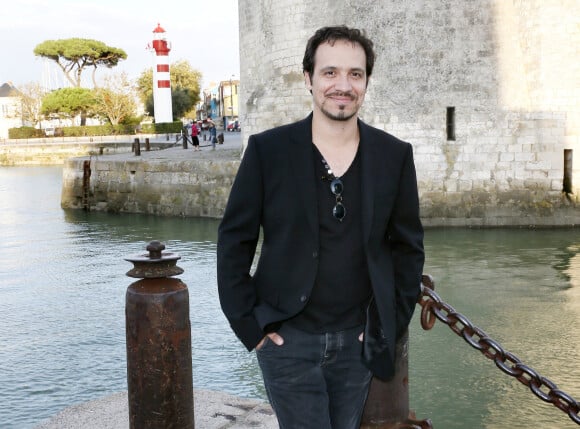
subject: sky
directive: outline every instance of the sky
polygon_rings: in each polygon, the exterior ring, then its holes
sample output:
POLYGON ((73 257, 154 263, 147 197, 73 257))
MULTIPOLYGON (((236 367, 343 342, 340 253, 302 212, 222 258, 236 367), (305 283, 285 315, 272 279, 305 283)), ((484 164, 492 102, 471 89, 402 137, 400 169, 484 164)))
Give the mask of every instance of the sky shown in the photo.
MULTIPOLYGON (((15 87, 35 81, 53 89, 66 85, 62 73, 53 62, 34 56, 33 49, 43 41, 73 38, 94 39, 127 52, 127 58, 112 69, 101 68, 97 72, 97 81, 112 73, 126 72, 131 79, 136 79, 145 69, 152 67, 154 58, 147 46, 153 39, 153 31, 159 23, 166 32, 166 37, 171 46, 169 63, 184 59, 203 74, 202 88, 208 87, 209 82, 228 80, 233 76, 239 80, 238 0, 192 0, 188 1, 174 0, 4 0, 0 12, 0 42, 3 52, 0 62, 0 85, 10 81, 15 87)), ((91 73, 87 70, 83 75, 88 79, 91 73)))

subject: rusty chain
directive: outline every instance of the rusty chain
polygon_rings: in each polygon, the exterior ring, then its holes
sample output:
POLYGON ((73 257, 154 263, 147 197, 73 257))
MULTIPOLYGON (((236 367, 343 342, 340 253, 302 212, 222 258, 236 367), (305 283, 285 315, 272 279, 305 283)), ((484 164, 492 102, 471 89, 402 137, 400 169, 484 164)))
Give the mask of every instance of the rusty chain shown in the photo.
POLYGON ((580 426, 580 403, 571 396, 558 388, 556 384, 547 378, 542 376, 533 369, 526 365, 513 354, 503 349, 499 343, 491 338, 482 330, 473 324, 463 315, 442 300, 434 290, 434 284, 431 276, 423 275, 421 287, 421 293, 418 303, 421 307, 421 324, 424 330, 430 330, 438 319, 445 324, 454 332, 465 340, 469 345, 478 350, 487 358, 494 361, 497 367, 506 374, 512 376, 526 386, 540 399, 545 402, 550 403, 568 415, 576 424, 580 426))

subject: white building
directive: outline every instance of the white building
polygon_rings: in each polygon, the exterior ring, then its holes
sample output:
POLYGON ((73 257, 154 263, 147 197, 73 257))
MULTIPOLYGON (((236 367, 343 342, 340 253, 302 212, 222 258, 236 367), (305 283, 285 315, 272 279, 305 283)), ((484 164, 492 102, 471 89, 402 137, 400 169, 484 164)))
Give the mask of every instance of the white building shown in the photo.
POLYGON ((4 140, 8 138, 8 130, 11 128, 20 127, 22 126, 21 109, 21 101, 19 91, 9 82, 0 86, 0 140, 4 140))

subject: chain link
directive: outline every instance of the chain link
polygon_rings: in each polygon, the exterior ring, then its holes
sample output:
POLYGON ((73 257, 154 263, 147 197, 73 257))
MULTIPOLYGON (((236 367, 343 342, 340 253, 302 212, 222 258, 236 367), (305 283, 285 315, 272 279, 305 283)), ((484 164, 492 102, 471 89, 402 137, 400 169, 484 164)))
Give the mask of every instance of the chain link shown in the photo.
POLYGON ((421 307, 421 324, 424 330, 430 330, 438 319, 445 324, 454 332, 465 340, 469 345, 478 350, 486 357, 494 362, 502 372, 513 377, 529 388, 538 398, 545 402, 550 403, 568 415, 576 424, 580 426, 580 404, 571 396, 559 389, 556 384, 547 378, 540 375, 535 370, 524 364, 512 353, 503 349, 499 343, 491 338, 482 330, 470 322, 467 318, 445 302, 435 293, 433 279, 429 276, 423 275, 421 287, 421 293, 418 303, 421 307))

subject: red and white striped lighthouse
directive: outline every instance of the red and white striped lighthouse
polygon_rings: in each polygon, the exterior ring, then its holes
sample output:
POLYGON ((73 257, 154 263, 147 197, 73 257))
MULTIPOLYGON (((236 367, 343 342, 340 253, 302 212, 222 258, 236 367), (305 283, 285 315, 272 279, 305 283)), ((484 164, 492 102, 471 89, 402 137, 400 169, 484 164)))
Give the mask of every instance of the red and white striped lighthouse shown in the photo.
POLYGON ((170 77, 169 58, 170 47, 165 37, 165 30, 158 24, 153 32, 154 36, 151 49, 155 51, 153 73, 153 91, 154 111, 155 123, 165 123, 173 121, 172 103, 170 77))

